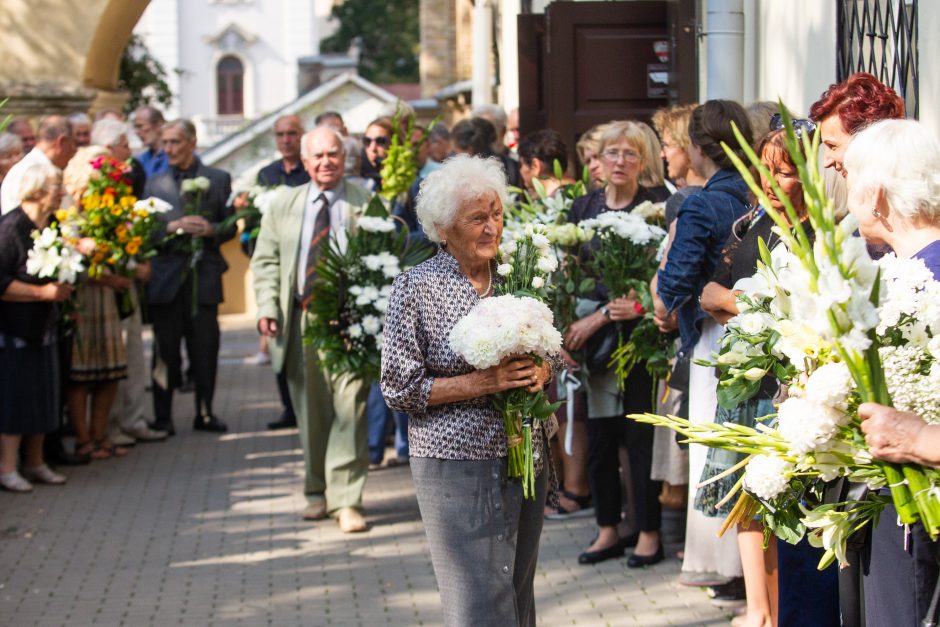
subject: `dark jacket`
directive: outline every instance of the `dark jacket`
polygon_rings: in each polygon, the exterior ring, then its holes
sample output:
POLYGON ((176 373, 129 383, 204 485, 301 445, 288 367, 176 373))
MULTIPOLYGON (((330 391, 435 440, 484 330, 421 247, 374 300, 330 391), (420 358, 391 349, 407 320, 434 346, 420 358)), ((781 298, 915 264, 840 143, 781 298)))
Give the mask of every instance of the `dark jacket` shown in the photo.
MULTIPOLYGON (((237 228, 234 224, 220 232, 217 227, 219 223, 234 212, 227 204, 231 191, 231 177, 227 172, 206 166, 197 159, 194 171, 187 174, 185 178, 207 177, 210 182, 210 188, 202 197, 199 213, 209 221, 216 230, 214 234, 203 239, 203 250, 202 257, 197 266, 198 278, 198 300, 201 305, 217 305, 223 301, 222 274, 229 268, 220 251, 220 245, 234 237, 237 228)), ((163 238, 158 254, 152 258, 152 277, 147 286, 148 303, 160 305, 172 302, 180 288, 187 279, 189 256, 186 236, 163 238)), ((143 197, 157 197, 171 204, 174 210, 159 216, 166 224, 184 216, 187 202, 174 175, 178 171, 171 168, 148 179, 143 197)))
POLYGON ((680 353, 690 352, 700 337, 699 322, 707 316, 698 303, 703 288, 715 271, 722 249, 730 234, 733 223, 748 211, 749 191, 746 183, 735 170, 725 169, 714 174, 700 191, 688 197, 679 210, 675 236, 669 251, 666 266, 658 271, 658 293, 669 312, 677 312, 681 341, 680 353))
MULTIPOLYGON (((42 285, 54 281, 48 278, 42 279, 27 273, 26 266, 28 255, 34 243, 30 233, 38 228, 19 207, 0 218, 0 297, 4 294, 14 280, 34 285, 42 285)), ((57 306, 53 303, 44 301, 14 302, 0 300, 0 334, 20 339, 30 344, 38 345, 54 330, 57 317, 57 306)))

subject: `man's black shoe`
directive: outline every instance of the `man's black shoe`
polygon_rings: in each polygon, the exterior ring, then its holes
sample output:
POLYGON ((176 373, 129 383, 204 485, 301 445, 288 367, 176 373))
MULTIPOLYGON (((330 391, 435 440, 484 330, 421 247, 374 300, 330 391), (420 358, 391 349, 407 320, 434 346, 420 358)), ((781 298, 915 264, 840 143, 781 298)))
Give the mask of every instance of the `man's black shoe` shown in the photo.
POLYGON ((167 433, 169 437, 175 436, 175 428, 171 422, 164 422, 156 421, 149 424, 149 428, 155 431, 163 431, 167 433))
POLYGON ((296 417, 292 412, 284 411, 278 419, 278 420, 267 423, 267 428, 270 430, 277 430, 297 427, 296 417))
POLYGON ((227 432, 228 428, 224 422, 218 418, 212 415, 208 415, 204 416, 198 416, 194 419, 193 426, 194 430, 201 431, 221 433, 227 432))

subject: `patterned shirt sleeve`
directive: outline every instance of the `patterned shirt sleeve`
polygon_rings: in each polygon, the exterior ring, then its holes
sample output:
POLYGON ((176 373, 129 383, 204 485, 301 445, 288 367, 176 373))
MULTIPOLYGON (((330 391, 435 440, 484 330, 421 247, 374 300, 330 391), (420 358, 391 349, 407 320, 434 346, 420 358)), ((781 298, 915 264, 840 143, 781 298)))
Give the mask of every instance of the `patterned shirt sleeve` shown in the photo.
POLYGON ((390 297, 387 320, 385 324, 382 354, 381 387, 387 403, 394 410, 410 413, 421 413, 426 409, 434 379, 427 374, 425 353, 427 342, 423 332, 419 304, 419 286, 412 282, 406 273, 395 279, 393 292, 390 297))

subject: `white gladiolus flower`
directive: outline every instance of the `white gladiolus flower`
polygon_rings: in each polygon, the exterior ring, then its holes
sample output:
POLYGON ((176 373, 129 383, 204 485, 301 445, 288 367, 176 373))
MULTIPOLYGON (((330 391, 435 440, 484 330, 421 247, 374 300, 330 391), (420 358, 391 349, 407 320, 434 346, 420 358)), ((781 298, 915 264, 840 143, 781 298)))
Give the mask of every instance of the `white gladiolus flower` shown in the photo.
POLYGON ((532 277, 532 284, 531 284, 534 289, 541 289, 546 284, 543 278, 538 276, 532 277))
POLYGON ((61 251, 57 277, 60 282, 74 284, 77 280, 80 273, 85 270, 84 259, 81 254, 69 247, 64 247, 61 251))
POLYGON ((389 298, 380 298, 373 303, 373 305, 379 312, 384 314, 387 313, 389 304, 389 298))
POLYGON ((773 500, 785 491, 788 485, 789 477, 795 467, 792 463, 775 456, 763 455, 757 455, 748 462, 744 476, 744 487, 749 491, 764 500, 773 500))
POLYGON ((53 247, 58 240, 58 233, 56 229, 45 227, 42 231, 36 239, 35 238, 34 246, 40 247, 46 249, 53 247))
POLYGON ((59 252, 56 248, 34 246, 33 248, 29 250, 27 256, 26 269, 28 274, 42 278, 50 278, 55 277, 60 265, 61 258, 59 252))
POLYGON ((762 368, 754 367, 749 369, 743 373, 744 378, 751 381, 756 381, 761 379, 765 376, 766 372, 762 368))
POLYGON ((370 232, 385 233, 395 231, 395 223, 393 219, 370 216, 362 216, 357 221, 358 227, 366 231, 370 232))
POLYGON ((355 339, 362 337, 363 333, 363 328, 359 323, 348 326, 347 333, 350 338, 355 339))
POLYGON ((497 265, 497 273, 501 276, 507 276, 512 273, 513 269, 512 265, 507 263, 497 265))

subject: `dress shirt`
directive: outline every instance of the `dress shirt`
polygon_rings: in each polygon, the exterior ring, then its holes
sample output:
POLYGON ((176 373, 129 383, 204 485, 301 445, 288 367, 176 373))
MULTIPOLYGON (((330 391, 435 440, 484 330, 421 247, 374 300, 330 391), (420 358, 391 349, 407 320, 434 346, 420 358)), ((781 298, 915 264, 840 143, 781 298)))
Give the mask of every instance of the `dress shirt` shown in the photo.
MULTIPOLYGON (((383 336, 381 387, 385 400, 393 410, 409 413, 409 451, 411 456, 460 460, 484 460, 505 457, 507 442, 501 414, 486 395, 463 401, 430 406, 428 402, 435 378, 469 374, 476 370, 450 348, 449 339, 450 331, 481 299, 451 254, 441 249, 434 257, 398 276, 395 280, 383 336)), ((543 439, 552 428, 551 418, 533 431, 533 450, 541 452, 543 439)), ((554 373, 564 366, 559 354, 548 359, 554 373)), ((543 466, 542 454, 534 459, 537 473, 543 466)))
POLYGON ((164 171, 170 167, 167 155, 162 149, 156 152, 149 148, 136 156, 136 159, 141 163, 148 178, 160 173, 164 171))
POLYGON ((52 165, 52 163, 45 153, 37 147, 35 147, 9 170, 0 187, 0 212, 5 215, 20 206, 20 186, 23 175, 27 169, 33 165, 41 163, 52 165))
POLYGON ((321 193, 326 197, 328 209, 330 213, 330 240, 336 239, 339 250, 345 252, 348 240, 347 236, 348 204, 346 200, 345 183, 341 182, 336 188, 321 191, 315 184, 311 183, 305 206, 297 265, 297 294, 303 294, 306 280, 306 270, 309 245, 314 234, 314 227, 320 203, 315 203, 321 193))

